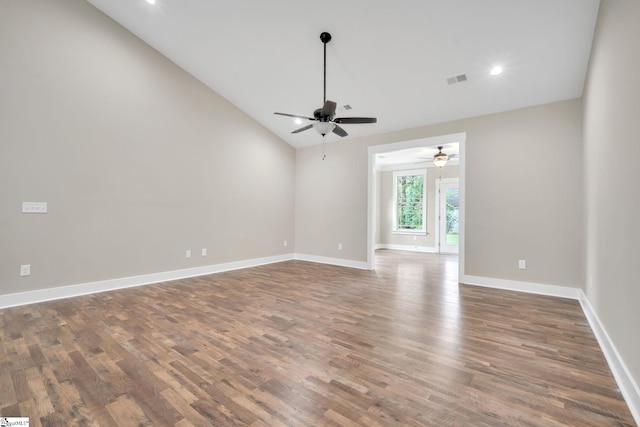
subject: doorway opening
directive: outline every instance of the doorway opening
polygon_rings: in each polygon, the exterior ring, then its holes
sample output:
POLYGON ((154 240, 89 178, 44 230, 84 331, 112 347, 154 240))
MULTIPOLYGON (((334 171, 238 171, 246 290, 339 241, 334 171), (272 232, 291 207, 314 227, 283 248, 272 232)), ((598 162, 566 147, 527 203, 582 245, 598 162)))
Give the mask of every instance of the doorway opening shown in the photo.
MULTIPOLYGON (((372 146, 368 148, 368 206, 367 243, 367 265, 369 269, 375 269, 375 250, 386 246, 380 244, 381 230, 381 217, 380 203, 388 203, 383 186, 391 187, 390 180, 386 179, 390 169, 381 166, 397 155, 415 152, 418 158, 411 162, 405 161, 404 169, 424 167, 427 171, 427 178, 431 183, 432 187, 431 191, 436 192, 437 177, 442 178, 444 185, 444 180, 452 177, 442 173, 447 168, 438 168, 433 165, 433 154, 429 157, 419 156, 420 150, 427 152, 437 152, 437 147, 444 146, 443 152, 451 151, 455 147, 457 151, 456 162, 452 162, 448 166, 457 163, 456 174, 457 182, 457 200, 450 200, 449 215, 449 232, 447 237, 447 225, 440 226, 439 224, 427 229, 424 234, 431 243, 427 246, 416 246, 416 250, 426 252, 458 253, 458 267, 459 277, 464 276, 464 224, 465 152, 466 132, 458 133, 381 145, 372 146), (444 229, 446 235, 439 237, 440 229, 444 229), (439 241, 452 245, 443 247, 439 241)), ((426 212, 433 218, 439 217, 440 204, 444 205, 444 215, 446 219, 446 200, 442 203, 433 195, 431 202, 426 205, 426 212)), ((424 237, 415 233, 408 238, 412 241, 417 241, 424 237)), ((393 244, 386 247, 393 249, 393 244)))
POLYGON ((436 196, 437 204, 436 208, 437 214, 437 233, 436 231, 438 252, 441 253, 455 254, 459 253, 460 227, 460 191, 458 178, 442 178, 436 181, 436 196))

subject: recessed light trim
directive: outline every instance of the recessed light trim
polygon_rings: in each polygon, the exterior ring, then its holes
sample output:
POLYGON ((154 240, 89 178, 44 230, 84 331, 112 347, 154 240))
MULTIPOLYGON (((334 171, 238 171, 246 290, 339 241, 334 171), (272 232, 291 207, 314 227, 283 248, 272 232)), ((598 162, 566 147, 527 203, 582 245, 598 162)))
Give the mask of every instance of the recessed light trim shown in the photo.
POLYGON ((498 65, 496 65, 491 69, 490 74, 494 76, 500 75, 503 71, 503 70, 502 66, 498 65))
POLYGON ((156 0, 146 0, 147 3, 153 5, 157 4, 156 3, 156 0))

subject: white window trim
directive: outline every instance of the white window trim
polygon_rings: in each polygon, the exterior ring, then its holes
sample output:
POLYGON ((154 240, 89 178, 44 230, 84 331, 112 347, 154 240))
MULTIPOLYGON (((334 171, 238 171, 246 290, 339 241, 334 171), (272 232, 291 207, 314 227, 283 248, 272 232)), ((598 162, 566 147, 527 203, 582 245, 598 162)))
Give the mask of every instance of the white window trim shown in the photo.
POLYGON ((427 169, 416 169, 412 170, 393 171, 393 219, 392 234, 415 235, 427 235, 426 223, 427 221, 426 199, 427 181, 427 169), (410 230, 398 229, 397 226, 398 221, 397 214, 397 178, 401 176, 407 176, 410 175, 422 175, 423 179, 423 191, 422 210, 423 220, 421 229, 410 230))

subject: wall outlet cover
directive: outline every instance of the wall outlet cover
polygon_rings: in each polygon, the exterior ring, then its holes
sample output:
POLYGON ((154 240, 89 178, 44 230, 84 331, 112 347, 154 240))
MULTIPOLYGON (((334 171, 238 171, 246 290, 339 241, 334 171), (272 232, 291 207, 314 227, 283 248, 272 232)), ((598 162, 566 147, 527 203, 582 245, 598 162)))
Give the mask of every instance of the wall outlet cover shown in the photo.
POLYGON ((20 270, 20 275, 23 276, 29 276, 30 274, 30 265, 21 265, 20 270))

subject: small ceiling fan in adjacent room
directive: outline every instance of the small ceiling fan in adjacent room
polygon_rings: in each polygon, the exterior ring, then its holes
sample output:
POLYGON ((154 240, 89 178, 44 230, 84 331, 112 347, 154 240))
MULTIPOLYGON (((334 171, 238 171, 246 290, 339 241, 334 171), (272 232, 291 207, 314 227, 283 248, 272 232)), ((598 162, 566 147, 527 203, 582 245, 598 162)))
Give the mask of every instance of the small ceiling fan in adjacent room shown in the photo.
POLYGON ((432 159, 424 157, 418 157, 426 160, 418 162, 415 162, 415 164, 427 163, 431 162, 438 167, 442 167, 446 165, 448 161, 453 160, 458 156, 455 154, 448 155, 448 154, 442 152, 444 146, 438 146, 438 153, 436 153, 432 159))
POLYGON ((341 137, 345 137, 349 134, 339 125, 376 123, 378 119, 370 117, 334 117, 336 113, 336 103, 326 99, 326 45, 331 39, 331 34, 324 32, 319 36, 324 46, 324 79, 323 106, 315 110, 312 117, 285 113, 275 112, 274 114, 306 120, 314 122, 295 130, 291 133, 298 133, 309 129, 313 127, 324 137, 328 133, 333 132, 341 137))

